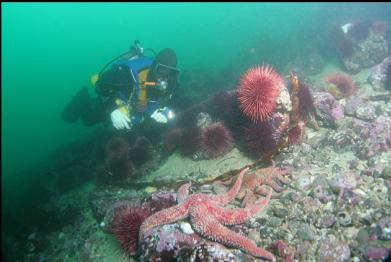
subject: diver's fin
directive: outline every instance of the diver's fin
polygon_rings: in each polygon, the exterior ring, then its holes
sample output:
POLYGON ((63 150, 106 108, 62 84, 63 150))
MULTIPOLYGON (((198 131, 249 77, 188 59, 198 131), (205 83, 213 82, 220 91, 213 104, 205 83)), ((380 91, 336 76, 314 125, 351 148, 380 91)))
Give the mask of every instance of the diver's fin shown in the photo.
POLYGON ((83 86, 78 92, 66 106, 63 111, 61 115, 62 119, 68 123, 72 123, 76 122, 88 105, 90 97, 89 98, 88 90, 86 86, 83 86))

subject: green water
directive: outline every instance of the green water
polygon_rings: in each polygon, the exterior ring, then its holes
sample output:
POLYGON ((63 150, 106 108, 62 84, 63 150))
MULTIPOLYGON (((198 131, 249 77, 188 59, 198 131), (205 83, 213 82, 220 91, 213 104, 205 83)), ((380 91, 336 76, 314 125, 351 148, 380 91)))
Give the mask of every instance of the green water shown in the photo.
POLYGON ((323 4, 249 3, 211 4, 193 3, 134 3, 93 4, 85 3, 14 3, 2 4, 2 126, 3 180, 14 176, 46 156, 49 151, 89 131, 79 124, 70 125, 63 122, 59 117, 62 109, 71 96, 84 84, 88 84, 90 75, 96 72, 110 59, 125 51, 135 39, 139 39, 145 47, 150 47, 156 50, 166 47, 171 47, 177 52, 180 68, 219 68, 243 62, 252 55, 248 50, 255 48, 260 63, 268 63, 278 67, 287 62, 289 58, 300 52, 302 47, 315 36, 310 33, 322 34, 322 29, 331 25, 330 20, 340 19, 343 8, 350 16, 363 11, 367 14, 377 6, 351 4, 339 5, 323 4))
POLYGON ((346 4, 234 3, 225 4, 215 3, 206 4, 198 3, 113 3, 109 4, 99 3, 2 3, 2 175, 2 187, 10 191, 17 191, 30 180, 29 173, 23 172, 37 164, 56 148, 89 133, 91 129, 83 126, 79 123, 69 125, 60 119, 61 111, 74 93, 83 85, 89 84, 90 76, 99 71, 106 62, 128 49, 135 39, 140 40, 143 46, 159 50, 166 47, 171 47, 176 51, 181 69, 217 69, 238 65, 248 67, 256 63, 266 63, 280 69, 293 58, 306 53, 305 47, 309 45, 322 45, 326 40, 325 36, 329 28, 340 22, 355 18, 370 18, 387 19, 391 17, 390 6, 386 4, 346 4))

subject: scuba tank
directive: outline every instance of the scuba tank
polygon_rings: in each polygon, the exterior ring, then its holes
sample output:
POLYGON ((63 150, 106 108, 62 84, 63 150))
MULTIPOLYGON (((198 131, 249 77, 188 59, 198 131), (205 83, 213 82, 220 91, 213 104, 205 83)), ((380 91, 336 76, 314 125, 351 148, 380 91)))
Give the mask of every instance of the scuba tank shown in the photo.
POLYGON ((118 87, 128 86, 128 83, 125 84, 117 83, 111 81, 103 80, 102 77, 108 67, 112 64, 117 61, 123 60, 127 60, 139 57, 143 57, 145 51, 150 51, 156 58, 156 53, 153 49, 149 48, 145 49, 141 47, 140 42, 139 40, 135 40, 133 45, 129 48, 129 50, 119 55, 104 65, 98 74, 95 74, 91 76, 90 81, 93 87, 96 87, 96 83, 99 81, 104 83, 104 84, 118 87))
MULTIPOLYGON (((134 43, 134 45, 130 47, 130 48, 127 52, 123 53, 111 60, 106 64, 103 67, 100 71, 98 75, 99 78, 109 65, 116 61, 121 59, 130 55, 130 59, 137 56, 140 57, 144 56, 144 50, 145 49, 140 46, 140 42, 139 40, 135 40, 134 43)), ((149 51, 153 53, 156 58, 156 53, 153 49, 149 48, 148 47, 145 51, 149 51)))

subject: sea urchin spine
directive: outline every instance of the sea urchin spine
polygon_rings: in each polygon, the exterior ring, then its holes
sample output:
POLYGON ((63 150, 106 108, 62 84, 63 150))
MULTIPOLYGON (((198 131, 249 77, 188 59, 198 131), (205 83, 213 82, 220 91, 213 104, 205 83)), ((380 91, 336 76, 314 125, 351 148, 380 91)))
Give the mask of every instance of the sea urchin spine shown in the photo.
POLYGON ((283 84, 283 79, 271 66, 263 66, 261 67, 257 66, 257 67, 249 69, 242 77, 239 85, 238 94, 239 105, 244 114, 255 122, 264 121, 269 117, 276 107, 276 99, 280 93, 280 88, 283 84))
POLYGON ((231 149, 233 144, 233 140, 229 130, 220 122, 212 124, 207 127, 203 130, 202 139, 202 143, 201 145, 203 150, 207 155, 209 157, 214 158, 225 154, 231 149))

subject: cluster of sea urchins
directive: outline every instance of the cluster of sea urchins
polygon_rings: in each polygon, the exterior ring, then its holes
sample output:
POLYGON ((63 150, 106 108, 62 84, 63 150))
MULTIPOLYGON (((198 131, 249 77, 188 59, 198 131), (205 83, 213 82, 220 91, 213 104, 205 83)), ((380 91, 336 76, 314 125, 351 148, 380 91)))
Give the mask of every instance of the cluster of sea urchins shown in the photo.
POLYGON ((178 128, 174 128, 164 135, 164 147, 169 154, 177 148, 182 156, 187 157, 194 157, 195 154, 202 152, 202 155, 206 158, 215 158, 225 154, 233 147, 233 139, 230 132, 221 121, 211 124, 204 128, 201 128, 195 125, 182 129, 178 128))
POLYGON ((137 138, 130 150, 130 156, 132 163, 136 165, 136 166, 140 166, 152 159, 152 145, 150 141, 144 136, 137 138))
MULTIPOLYGON (((174 129, 164 137, 164 143, 167 150, 172 152, 174 148, 178 148, 182 156, 192 157, 198 152, 202 151, 207 158, 214 158, 225 154, 232 148, 234 139, 244 143, 245 148, 252 156, 257 158, 277 150, 288 138, 290 115, 292 108, 292 103, 290 95, 283 78, 270 66, 257 66, 248 70, 241 78, 238 88, 234 90, 221 92, 205 103, 206 109, 210 110, 213 117, 223 122, 216 122, 205 127, 201 128, 194 124, 184 127, 174 129)), ((297 108, 299 118, 306 121, 310 112, 314 110, 311 92, 307 86, 303 85, 297 94, 301 102, 297 108)), ((292 132, 294 138, 296 133, 292 132)))
POLYGON ((244 128, 243 139, 246 148, 248 152, 252 157, 259 158, 272 152, 276 151, 283 142, 287 135, 289 119, 289 113, 291 109, 291 102, 288 90, 285 85, 284 80, 272 67, 267 65, 263 67, 257 66, 248 70, 242 77, 237 91, 238 93, 237 97, 240 108, 245 116, 252 121, 244 128))

